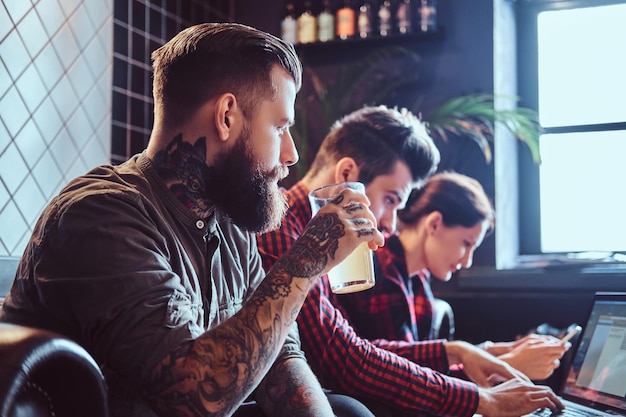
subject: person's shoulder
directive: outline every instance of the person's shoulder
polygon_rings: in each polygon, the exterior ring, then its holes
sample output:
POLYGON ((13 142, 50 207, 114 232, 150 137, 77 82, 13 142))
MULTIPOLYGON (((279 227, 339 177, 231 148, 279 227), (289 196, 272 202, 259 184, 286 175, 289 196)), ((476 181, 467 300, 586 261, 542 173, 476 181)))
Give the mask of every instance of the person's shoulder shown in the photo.
POLYGON ((132 202, 136 202, 143 198, 145 190, 149 188, 146 178, 142 175, 138 169, 129 168, 128 162, 118 166, 110 165, 98 165, 86 173, 73 179, 66 184, 52 201, 52 205, 61 210, 77 206, 83 206, 102 207, 106 206, 106 201, 124 200, 132 202))

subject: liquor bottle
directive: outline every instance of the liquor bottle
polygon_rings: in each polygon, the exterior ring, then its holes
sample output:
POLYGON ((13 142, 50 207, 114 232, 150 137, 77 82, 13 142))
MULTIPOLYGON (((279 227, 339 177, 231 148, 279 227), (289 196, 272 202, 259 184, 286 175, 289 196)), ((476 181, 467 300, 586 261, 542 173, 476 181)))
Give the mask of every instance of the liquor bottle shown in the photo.
POLYGON ((350 38, 354 36, 356 31, 356 11, 351 7, 350 0, 344 0, 343 6, 338 9, 336 13, 336 20, 337 22, 336 27, 337 33, 337 37, 344 40, 350 38))
POLYGON ((335 18, 330 4, 330 0, 323 0, 323 8, 317 18, 318 26, 318 40, 322 42, 333 40, 335 35, 335 18))
POLYGON ((432 32, 437 30, 437 0, 419 0, 419 8, 418 12, 419 22, 419 27, 420 31, 425 32, 432 32))
POLYGON ((369 0, 365 0, 359 8, 359 12, 357 20, 357 27, 360 38, 367 38, 372 36, 374 24, 373 19, 373 10, 369 0))
POLYGON ((399 4, 396 13, 397 29, 400 34, 406 34, 412 32, 412 10, 413 6, 412 4, 412 0, 402 0, 399 4))
POLYGON ((379 25, 378 23, 379 31, 380 36, 390 36, 392 29, 392 19, 391 4, 389 0, 384 0, 380 6, 378 13, 379 25))
POLYGON ((313 13, 311 7, 311 0, 306 0, 304 4, 304 10, 297 19, 297 23, 298 43, 304 44, 307 43, 312 43, 317 41, 317 21, 316 17, 313 13))
POLYGON ((295 12, 295 7, 293 1, 287 1, 285 8, 285 15, 281 23, 281 38, 285 41, 293 44, 297 44, 297 20, 295 12))

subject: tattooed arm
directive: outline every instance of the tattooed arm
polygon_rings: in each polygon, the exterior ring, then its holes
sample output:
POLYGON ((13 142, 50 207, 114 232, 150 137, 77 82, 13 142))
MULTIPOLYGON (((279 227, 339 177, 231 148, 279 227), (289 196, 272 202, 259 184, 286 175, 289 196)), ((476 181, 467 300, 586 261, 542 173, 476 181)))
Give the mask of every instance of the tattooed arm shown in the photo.
POLYGON ((256 391, 256 400, 267 415, 279 417, 299 417, 330 416, 334 415, 321 386, 306 362, 300 358, 292 358, 274 364, 256 391))
MULTIPOLYGON (((167 356, 152 370, 150 380, 144 390, 148 400, 159 413, 170 416, 219 416, 232 414, 241 403, 261 381, 274 362, 290 327, 295 320, 312 282, 342 260, 361 242, 366 241, 373 247, 384 244, 382 235, 375 227, 375 220, 371 212, 364 207, 368 200, 364 195, 347 190, 332 204, 328 204, 310 222, 302 235, 286 253, 277 262, 260 284, 250 300, 233 316, 193 341, 181 346, 167 356), (344 208, 350 203, 360 203, 358 210, 344 208)), ((292 374, 289 378, 301 378, 303 374, 292 374)), ((279 372, 280 366, 272 374, 279 372)), ((289 363, 281 366, 293 366, 289 363)))

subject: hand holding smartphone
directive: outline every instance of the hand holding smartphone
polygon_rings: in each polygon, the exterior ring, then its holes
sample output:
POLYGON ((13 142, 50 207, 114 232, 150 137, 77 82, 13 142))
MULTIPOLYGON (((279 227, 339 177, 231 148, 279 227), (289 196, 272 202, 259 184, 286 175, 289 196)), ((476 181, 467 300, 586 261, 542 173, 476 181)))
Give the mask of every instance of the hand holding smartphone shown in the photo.
POLYGON ((582 327, 578 325, 576 326, 564 336, 560 339, 561 343, 563 343, 563 344, 567 342, 576 335, 582 330, 582 327))

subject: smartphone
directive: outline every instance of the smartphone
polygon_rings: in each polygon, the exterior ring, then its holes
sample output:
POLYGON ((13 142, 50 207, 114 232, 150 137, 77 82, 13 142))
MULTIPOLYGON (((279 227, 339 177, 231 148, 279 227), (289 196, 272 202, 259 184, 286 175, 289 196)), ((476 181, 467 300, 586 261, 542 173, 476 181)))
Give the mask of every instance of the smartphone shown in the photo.
POLYGON ((568 341, 582 330, 582 327, 578 325, 576 326, 564 336, 560 339, 562 343, 566 343, 568 341))

